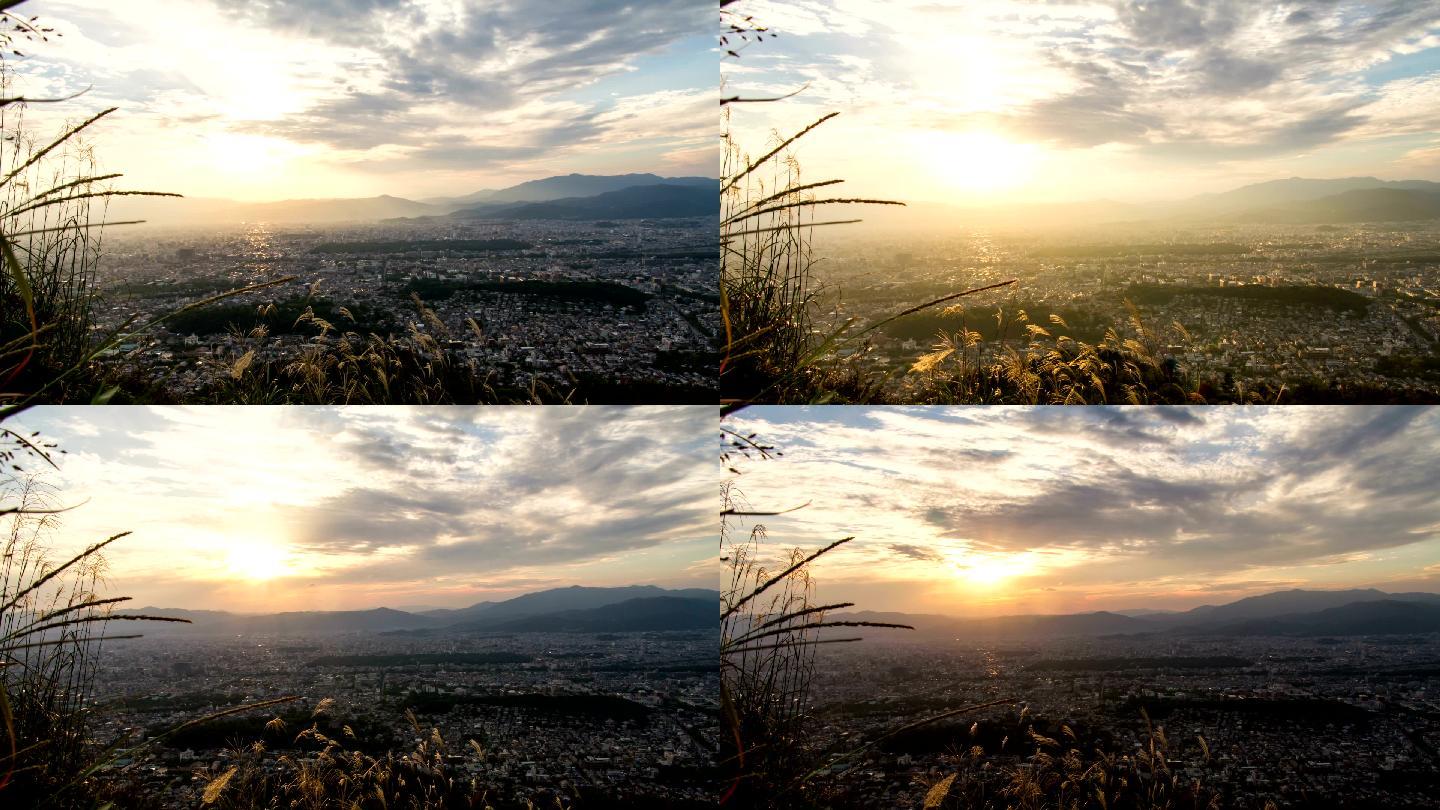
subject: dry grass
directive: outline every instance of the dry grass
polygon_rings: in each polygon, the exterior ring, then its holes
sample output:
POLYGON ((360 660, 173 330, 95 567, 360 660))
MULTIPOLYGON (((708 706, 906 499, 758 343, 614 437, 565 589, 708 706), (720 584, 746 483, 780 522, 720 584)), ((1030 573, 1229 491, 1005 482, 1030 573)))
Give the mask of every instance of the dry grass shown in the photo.
POLYGON ((1146 325, 1132 306, 1124 334, 1109 328, 1100 342, 1091 344, 1066 336, 1067 323, 1058 315, 1051 315, 1048 324, 1032 323, 1024 309, 1007 316, 1003 309, 977 316, 996 320, 998 337, 989 340, 963 325, 967 312, 963 307, 951 307, 944 314, 962 318, 962 326, 954 332, 940 332, 931 351, 917 359, 899 398, 905 401, 978 404, 1180 404, 1204 402, 1173 360, 1164 355, 1166 343, 1188 341, 1188 336, 1178 323, 1167 330, 1155 330, 1146 325))

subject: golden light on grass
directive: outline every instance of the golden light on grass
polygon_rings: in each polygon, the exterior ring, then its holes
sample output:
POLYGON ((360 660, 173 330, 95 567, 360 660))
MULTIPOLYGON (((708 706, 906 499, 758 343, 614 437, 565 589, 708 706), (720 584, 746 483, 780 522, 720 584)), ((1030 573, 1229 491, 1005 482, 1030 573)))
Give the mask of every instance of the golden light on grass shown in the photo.
POLYGON ((928 132, 917 134, 917 154, 935 174, 937 182, 956 190, 979 193, 1001 192, 1025 185, 1034 175, 1041 158, 1040 149, 1032 144, 1015 143, 993 132, 976 130, 960 132, 928 132))

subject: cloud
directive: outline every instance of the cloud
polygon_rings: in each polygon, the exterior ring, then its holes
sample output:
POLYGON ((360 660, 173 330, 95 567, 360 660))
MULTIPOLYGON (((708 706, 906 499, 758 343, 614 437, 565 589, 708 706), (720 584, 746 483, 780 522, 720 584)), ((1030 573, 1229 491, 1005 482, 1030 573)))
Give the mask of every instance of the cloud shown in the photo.
POLYGON ((408 0, 275 0, 257 4, 221 4, 222 9, 244 23, 366 51, 371 65, 337 93, 281 121, 256 123, 256 130, 345 149, 367 149, 386 144, 414 148, 414 156, 427 165, 489 165, 590 141, 603 131, 595 120, 604 110, 590 106, 570 121, 508 132, 504 144, 468 137, 455 124, 486 127, 491 120, 548 94, 572 92, 625 70, 638 57, 664 49, 709 23, 693 0, 665 0, 637 5, 616 0, 600 2, 466 2, 455 11, 408 0), (436 137, 437 120, 449 120, 443 134, 436 137))
POLYGON ((1119 0, 1090 4, 1016 0, 975 3, 878 3, 858 0, 836 5, 866 36, 835 36, 838 12, 828 4, 808 3, 794 15, 775 12, 777 29, 793 23, 800 45, 782 39, 776 47, 794 59, 769 64, 746 53, 740 61, 769 68, 763 90, 780 89, 816 74, 829 80, 799 96, 820 105, 872 108, 890 124, 939 129, 994 128, 1020 140, 1069 149, 1121 144, 1140 156, 1169 161, 1235 161, 1271 158, 1329 144, 1431 128, 1440 110, 1440 97, 1418 86, 1434 78, 1403 78, 1376 84, 1364 72, 1400 56, 1440 45, 1440 6, 1421 0, 1382 0, 1358 3, 1233 0, 1119 0), (872 69, 863 89, 846 82, 836 63, 841 57, 860 58, 872 69))
POLYGON ((1440 473, 1440 414, 1435 408, 1338 408, 1230 410, 1195 408, 1005 408, 867 409, 830 420, 824 412, 787 413, 771 408, 746 413, 737 429, 754 431, 786 452, 780 461, 743 463, 741 482, 750 498, 810 507, 766 521, 769 539, 782 547, 816 545, 828 537, 853 533, 855 549, 823 562, 835 578, 913 579, 917 563, 935 578, 934 562, 962 571, 976 560, 1021 560, 1033 570, 1015 578, 1027 588, 1056 587, 1074 597, 1167 584, 1191 590, 1247 582, 1295 582, 1330 588, 1336 576, 1358 583, 1396 579, 1416 557, 1440 552, 1440 505, 1432 494, 1440 473))
POLYGON ((136 532, 113 559, 116 582, 145 602, 185 590, 172 581, 160 592, 160 579, 214 584, 217 600, 265 599, 239 588, 220 590, 237 575, 227 562, 256 544, 277 548, 292 561, 272 592, 276 599, 369 607, 398 593, 413 602, 438 588, 457 604, 480 583, 537 579, 566 584, 694 583, 693 565, 713 557, 714 501, 713 409, 700 407, 583 407, 568 408, 141 408, 76 412, 38 407, 25 414, 24 426, 58 440, 70 453, 63 461, 60 491, 68 503, 85 503, 65 518, 65 540, 79 545, 130 527, 136 532))

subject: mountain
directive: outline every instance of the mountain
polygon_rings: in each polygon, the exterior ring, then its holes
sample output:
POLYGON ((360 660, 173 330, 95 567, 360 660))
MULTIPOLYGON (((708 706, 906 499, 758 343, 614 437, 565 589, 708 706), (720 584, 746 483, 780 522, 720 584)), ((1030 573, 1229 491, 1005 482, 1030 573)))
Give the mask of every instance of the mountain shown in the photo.
MULTIPOLYGON (((1440 632, 1440 594, 1419 592, 1389 593, 1375 589, 1328 591, 1294 589, 1249 597, 1221 605, 1206 605, 1182 612, 1152 611, 1146 609, 1055 615, 1021 615, 974 619, 933 615, 868 612, 835 615, 836 619, 907 624, 915 627, 915 634, 976 640, 1004 638, 1039 640, 1071 636, 1075 637, 1175 632, 1190 635, 1329 635, 1440 632)), ((875 631, 867 637, 884 638, 891 633, 904 638, 908 631, 875 631)))
POLYGON ((1158 623, 1189 624, 1230 622, 1249 619, 1263 619, 1324 610, 1361 602, 1370 602, 1387 599, 1396 599, 1404 601, 1440 604, 1440 594, 1415 593, 1393 594, 1372 588, 1332 591, 1295 589, 1249 597, 1219 606, 1201 606, 1183 613, 1146 617, 1158 623))
POLYGON ((1312 612, 1261 619, 1253 619, 1223 624, 1209 624, 1185 631, 1198 634, 1240 636, 1266 635, 1287 636, 1326 636, 1411 634, 1440 632, 1440 602, 1434 603, 1382 599, 1374 601, 1357 602, 1312 612))
MULTIPOLYGON (((456 196, 438 196, 419 201, 386 195, 363 198, 306 199, 253 203, 211 198, 116 197, 110 203, 107 214, 108 221, 144 220, 157 225, 211 225, 247 222, 265 222, 273 224, 328 224, 442 216, 458 210, 478 207, 499 210, 530 203, 566 202, 564 211, 551 214, 519 211, 518 215, 497 217, 517 219, 587 219, 596 215, 575 213, 575 201, 638 187, 665 187, 710 191, 718 211, 718 179, 699 177, 665 177, 648 173, 605 176, 574 174, 537 179, 498 190, 482 190, 456 196)), ((663 196, 643 195, 657 206, 665 205, 663 196)), ((640 217, 667 217, 666 212, 636 214, 640 217)), ((610 203, 623 212, 623 196, 610 203)), ((668 216, 696 216, 704 214, 668 214, 668 216)), ((621 218, 624 213, 606 215, 621 218)))
POLYGON ((564 198, 541 202, 501 205, 491 202, 454 212, 449 217, 463 220, 496 219, 532 220, 539 219, 568 220, 663 218, 714 216, 720 211, 717 181, 707 181, 708 187, 684 185, 656 185, 634 186, 589 196, 564 198))
POLYGON ((1392 188, 1370 188, 1353 190, 1312 200, 1248 211, 1236 217, 1247 222, 1278 224, 1301 224, 1416 221, 1440 218, 1440 191, 1428 191, 1392 188))
POLYGON ((718 600, 663 596, 632 599, 587 610, 571 610, 502 622, 487 629, 505 632, 643 632, 715 629, 719 626, 718 600))
POLYGON ((668 178, 649 173, 640 173, 608 176, 573 174, 550 177, 526 182, 490 193, 482 201, 489 203, 540 202, 573 198, 589 197, 637 186, 671 185, 685 187, 718 190, 718 181, 712 178, 696 177, 682 177, 668 178))
MULTIPOLYGON (((141 628, 145 635, 193 634, 202 635, 325 635, 349 633, 380 633, 454 629, 489 630, 532 617, 566 616, 561 623, 590 624, 663 624, 659 619, 650 620, 638 606, 622 610, 613 615, 603 613, 588 617, 583 613, 624 603, 645 602, 657 605, 656 599, 706 603, 711 611, 712 625, 719 598, 718 591, 707 589, 666 589, 650 585, 602 588, 575 586, 536 592, 499 602, 481 602, 462 609, 433 609, 420 614, 386 608, 358 611, 313 611, 250 615, 218 611, 201 611, 148 607, 138 611, 148 615, 189 619, 192 624, 158 623, 141 628)), ((689 621, 691 605, 679 605, 678 621, 689 621)))
POLYGON ((443 196, 423 198, 418 201, 428 205, 449 210, 453 210, 485 202, 497 191, 493 189, 485 189, 459 196, 443 196))
POLYGON ((1375 189, 1400 189, 1440 191, 1440 184, 1423 181, 1385 181, 1369 176, 1325 179, 1294 177, 1246 185, 1226 192, 1199 195, 1188 200, 1190 204, 1221 210, 1235 211, 1252 208, 1315 200, 1356 190, 1375 189))
POLYGON ((306 199, 258 203, 246 203, 220 199, 196 198, 160 198, 126 197, 116 198, 109 207, 106 219, 113 222, 141 219, 160 225, 192 225, 249 222, 265 222, 275 224, 318 224, 373 221, 392 218, 440 215, 454 209, 429 205, 397 197, 383 195, 367 198, 306 199))
POLYGON ((313 611, 252 615, 213 611, 191 611, 176 609, 144 608, 140 612, 145 614, 189 619, 191 624, 159 624, 143 626, 142 631, 147 635, 171 634, 230 635, 326 635, 346 633, 374 633, 398 630, 412 630, 440 625, 436 619, 386 608, 358 611, 313 611))
POLYGON ((570 611, 594 609, 640 598, 673 597, 691 599, 707 599, 718 604, 719 592, 702 589, 688 589, 670 590, 651 585, 616 587, 593 587, 573 586, 536 592, 495 603, 483 603, 442 615, 428 614, 433 617, 444 619, 451 623, 458 623, 467 620, 478 620, 491 625, 507 620, 570 611))
MULTIPOLYGON (((962 618, 927 615, 865 612, 835 615, 833 619, 907 624, 915 627, 915 633, 975 640, 1004 638, 1023 639, 1046 639, 1150 632, 1157 629, 1145 620, 1105 611, 1091 613, 1048 615, 1017 615, 981 618, 962 618)), ((876 631, 886 633, 904 633, 908 631, 876 631)))

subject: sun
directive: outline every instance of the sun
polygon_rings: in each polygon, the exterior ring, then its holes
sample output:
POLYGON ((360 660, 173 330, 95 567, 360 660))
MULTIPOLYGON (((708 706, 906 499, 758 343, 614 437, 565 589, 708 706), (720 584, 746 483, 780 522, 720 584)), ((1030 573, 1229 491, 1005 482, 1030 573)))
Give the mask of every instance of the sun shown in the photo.
POLYGON ((1032 567, 1024 555, 970 555, 957 564, 959 576, 971 586, 984 589, 999 587, 1014 578, 1030 572, 1032 567))
POLYGON ((253 581, 267 581, 287 575, 291 572, 291 556, 288 550, 281 546, 265 542, 246 542, 237 544, 226 553, 224 564, 228 574, 235 577, 253 581))
POLYGON ((938 182, 951 189, 979 193, 1001 192, 1024 185, 1034 177, 1041 156, 1039 148, 1032 144, 1014 143, 992 132, 978 130, 961 132, 928 132, 921 134, 918 155, 934 173, 938 182))

